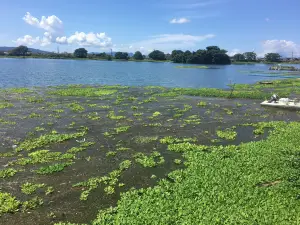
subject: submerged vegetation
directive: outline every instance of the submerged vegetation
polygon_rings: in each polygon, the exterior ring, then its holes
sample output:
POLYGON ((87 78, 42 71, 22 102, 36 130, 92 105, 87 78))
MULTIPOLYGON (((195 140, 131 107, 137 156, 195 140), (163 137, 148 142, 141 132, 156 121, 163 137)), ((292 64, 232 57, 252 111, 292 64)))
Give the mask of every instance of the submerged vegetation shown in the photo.
POLYGON ((300 128, 299 121, 300 114, 293 111, 275 110, 259 107, 259 103, 273 93, 283 96, 299 96, 300 79, 278 80, 266 85, 258 83, 251 85, 238 84, 230 85, 228 89, 140 87, 69 85, 38 90, 39 98, 35 89, 27 90, 18 89, 0 92, 1 102, 7 104, 0 111, 0 131, 2 142, 0 153, 1 168, 0 173, 0 224, 30 224, 34 221, 40 224, 184 224, 296 224, 300 221, 299 194, 299 152, 300 128), (223 98, 241 98, 238 100, 227 100, 223 98))

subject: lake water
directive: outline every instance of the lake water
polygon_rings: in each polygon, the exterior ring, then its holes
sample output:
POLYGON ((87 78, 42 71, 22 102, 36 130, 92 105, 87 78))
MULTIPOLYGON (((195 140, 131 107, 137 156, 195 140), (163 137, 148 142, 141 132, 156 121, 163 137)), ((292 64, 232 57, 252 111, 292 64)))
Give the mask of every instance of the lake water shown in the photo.
POLYGON ((112 85, 116 84, 132 86, 146 86, 150 85, 170 87, 190 87, 194 88, 207 87, 226 88, 228 83, 253 83, 257 81, 269 79, 279 79, 272 77, 258 76, 249 72, 245 72, 241 73, 241 71, 268 71, 269 65, 260 64, 250 65, 238 65, 214 66, 221 69, 182 69, 174 68, 181 64, 165 63, 141 62, 96 61, 88 60, 67 60, 45 59, 22 59, 0 58, 0 87, 21 87, 44 86, 51 86, 71 84, 101 84, 112 85))

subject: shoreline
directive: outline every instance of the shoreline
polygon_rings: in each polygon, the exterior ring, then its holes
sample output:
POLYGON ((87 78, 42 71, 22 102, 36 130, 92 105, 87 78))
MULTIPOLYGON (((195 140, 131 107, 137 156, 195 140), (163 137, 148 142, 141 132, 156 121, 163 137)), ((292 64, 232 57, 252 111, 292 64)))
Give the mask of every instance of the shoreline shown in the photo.
MULTIPOLYGON (((26 59, 52 59, 71 60, 84 60, 103 61, 112 61, 131 62, 158 62, 163 63, 168 62, 166 63, 183 64, 183 65, 186 63, 175 63, 170 60, 162 60, 164 61, 158 60, 154 60, 148 59, 140 60, 128 59, 130 60, 114 59, 110 60, 98 58, 68 58, 48 57, 44 57, 28 56, 24 57, 18 56, 0 56, 0 60, 2 58, 7 58, 26 59)), ((288 64, 300 64, 300 61, 297 61, 293 62, 231 62, 231 64, 226 64, 229 65, 244 65, 263 64, 288 64)), ((192 64, 195 65, 223 65, 221 64, 192 64)))

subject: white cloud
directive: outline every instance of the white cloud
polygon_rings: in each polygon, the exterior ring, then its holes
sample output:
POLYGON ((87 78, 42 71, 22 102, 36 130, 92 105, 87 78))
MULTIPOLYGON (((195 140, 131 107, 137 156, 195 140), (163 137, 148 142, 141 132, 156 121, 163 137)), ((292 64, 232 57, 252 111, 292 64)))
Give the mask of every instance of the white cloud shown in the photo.
POLYGON ((292 51, 295 57, 299 57, 300 55, 300 45, 299 45, 292 41, 282 40, 267 40, 262 43, 262 47, 263 51, 257 55, 261 57, 262 57, 267 53, 278 53, 282 55, 282 56, 286 56, 291 57, 292 53, 292 51))
POLYGON ((160 35, 152 36, 148 39, 122 46, 114 46, 114 51, 141 51, 144 53, 148 53, 148 50, 152 51, 153 49, 157 49, 166 52, 170 52, 175 49, 182 49, 184 50, 194 48, 200 48, 202 47, 197 47, 197 44, 205 40, 210 39, 215 37, 215 35, 211 34, 204 35, 200 36, 189 35, 183 34, 164 34, 160 35), (128 48, 131 46, 140 46, 138 47, 128 48))
POLYGON ((15 42, 27 44, 29 45, 38 43, 42 46, 48 45, 52 43, 63 44, 76 44, 82 46, 88 46, 99 47, 104 48, 112 46, 112 42, 111 38, 104 33, 97 33, 91 32, 87 33, 81 32, 76 32, 72 35, 68 37, 64 35, 64 26, 62 21, 58 17, 54 15, 46 17, 42 16, 41 20, 37 19, 38 18, 32 16, 28 11, 22 19, 27 23, 38 28, 45 30, 43 38, 41 39, 38 37, 35 39, 29 35, 25 35, 24 38, 18 38, 15 42))
POLYGON ((233 49, 227 53, 229 56, 234 56, 235 54, 242 53, 240 49, 233 49))
POLYGON ((64 29, 63 22, 56 16, 55 15, 49 16, 47 18, 44 16, 42 16, 41 20, 37 19, 37 18, 32 16, 28 11, 23 18, 23 19, 25 22, 33 26, 46 30, 45 35, 47 38, 52 40, 61 35, 63 35, 64 31, 64 29))
POLYGON ((32 45, 40 42, 40 38, 39 37, 33 38, 33 37, 29 35, 25 35, 24 37, 20 38, 16 39, 18 40, 12 41, 14 42, 18 45, 32 45))
POLYGON ((191 21, 186 18, 181 18, 177 19, 175 18, 171 20, 170 23, 173 24, 182 24, 190 22, 191 21))
POLYGON ((106 48, 106 47, 110 47, 112 46, 112 42, 110 37, 109 37, 104 33, 95 33, 91 32, 86 34, 87 33, 81 32, 74 32, 76 33, 67 38, 66 36, 56 38, 56 42, 62 44, 77 44, 83 46, 96 46, 106 48))

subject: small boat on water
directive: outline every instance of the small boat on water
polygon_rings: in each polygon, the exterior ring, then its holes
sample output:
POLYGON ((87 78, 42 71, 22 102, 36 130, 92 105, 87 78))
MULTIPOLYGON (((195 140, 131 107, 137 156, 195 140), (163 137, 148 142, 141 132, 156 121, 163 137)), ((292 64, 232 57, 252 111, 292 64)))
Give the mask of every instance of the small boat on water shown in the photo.
POLYGON ((270 100, 267 100, 261 103, 261 106, 266 106, 280 108, 289 109, 293 109, 300 110, 300 101, 297 99, 291 100, 293 99, 285 98, 278 98, 278 96, 277 95, 273 95, 270 100))

